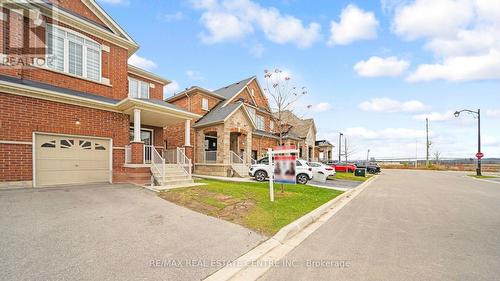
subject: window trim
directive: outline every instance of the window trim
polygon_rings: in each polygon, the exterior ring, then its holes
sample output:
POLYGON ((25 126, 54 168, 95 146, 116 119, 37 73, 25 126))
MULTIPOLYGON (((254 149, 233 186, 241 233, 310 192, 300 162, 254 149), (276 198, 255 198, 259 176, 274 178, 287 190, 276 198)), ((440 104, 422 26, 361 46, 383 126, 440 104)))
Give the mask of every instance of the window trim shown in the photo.
POLYGON ((203 96, 201 103, 201 107, 203 111, 204 110, 208 111, 209 109, 209 102, 208 98, 204 98, 203 96))
POLYGON ((260 115, 256 114, 255 121, 257 128, 257 129, 261 130, 265 130, 265 117, 260 115), (257 120, 262 120, 262 127, 259 126, 259 121, 257 120))
POLYGON ((129 76, 128 79, 128 97, 133 98, 145 99, 149 99, 150 97, 150 83, 144 81, 139 79, 134 78, 129 76), (130 84, 131 80, 133 80, 137 82, 137 96, 135 97, 131 95, 130 88, 131 90, 130 84), (147 90, 146 97, 142 97, 141 89, 143 84, 147 85, 147 90))
MULTIPOLYGON (((53 24, 47 23, 45 30, 45 44, 48 51, 49 41, 49 37, 58 37, 63 39, 63 70, 58 69, 54 67, 49 66, 48 63, 45 63, 47 69, 66 74, 75 77, 80 78, 99 83, 102 83, 103 78, 102 75, 102 44, 74 30, 68 28, 53 24), (69 70, 69 42, 72 42, 81 46, 82 46, 82 75, 73 74, 69 70), (87 61, 88 59, 88 48, 92 49, 98 52, 99 65, 97 79, 95 79, 88 77, 87 67, 88 67, 87 61), (84 39, 83 44, 74 40, 68 38, 68 33, 73 35, 84 39), (58 29, 65 32, 64 37, 53 31, 58 29), (99 46, 98 48, 85 43, 85 39, 90 42, 99 46)), ((46 58, 46 62, 48 62, 50 54, 46 53, 45 56, 46 58)))

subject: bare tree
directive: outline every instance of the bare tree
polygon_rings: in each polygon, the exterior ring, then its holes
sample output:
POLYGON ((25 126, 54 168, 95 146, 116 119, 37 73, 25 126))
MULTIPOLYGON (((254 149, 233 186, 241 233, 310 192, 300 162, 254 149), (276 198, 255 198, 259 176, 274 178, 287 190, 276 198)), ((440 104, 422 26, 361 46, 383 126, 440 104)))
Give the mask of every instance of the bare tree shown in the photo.
POLYGON ((437 165, 438 164, 439 164, 441 153, 440 151, 436 151, 434 153, 434 157, 437 165))
POLYGON ((358 148, 356 146, 352 145, 352 143, 347 141, 347 138, 345 138, 344 149, 344 154, 346 163, 347 162, 349 157, 353 155, 358 152, 358 148))
POLYGON ((291 77, 287 76, 282 70, 276 69, 273 71, 266 70, 264 70, 264 75, 266 83, 265 92, 271 99, 271 108, 275 113, 273 118, 277 124, 280 145, 282 144, 285 122, 283 112, 288 111, 293 111, 294 105, 297 100, 308 93, 306 87, 297 88, 297 87, 291 85, 291 77))
MULTIPOLYGON (((288 111, 293 111, 293 106, 298 99, 308 93, 306 87, 298 88, 290 84, 291 78, 278 68, 273 71, 265 70, 264 72, 266 84, 264 91, 271 100, 271 109, 273 112, 273 118, 277 126, 279 137, 279 145, 282 145, 283 141, 283 137, 285 122, 283 112, 288 111)), ((284 193, 284 185, 281 183, 281 193, 284 193)))

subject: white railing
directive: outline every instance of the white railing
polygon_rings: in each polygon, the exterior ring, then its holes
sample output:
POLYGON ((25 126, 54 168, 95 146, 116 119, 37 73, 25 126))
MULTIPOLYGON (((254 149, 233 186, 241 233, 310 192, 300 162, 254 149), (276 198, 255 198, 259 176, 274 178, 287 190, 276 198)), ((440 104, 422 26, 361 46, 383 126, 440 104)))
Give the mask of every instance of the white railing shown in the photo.
POLYGON ((230 164, 243 164, 245 163, 243 159, 233 151, 230 151, 230 164))
POLYGON ((217 151, 205 151, 203 155, 204 155, 204 163, 215 163, 217 160, 217 151))
POLYGON ((165 160, 167 164, 176 164, 177 162, 177 149, 167 149, 163 151, 165 160))
POLYGON ((185 153, 185 149, 183 148, 177 148, 177 163, 184 171, 189 179, 191 179, 192 178, 191 173, 191 167, 192 167, 191 163, 191 159, 188 158, 185 153))
POLYGON ((132 149, 130 145, 126 145, 125 148, 125 164, 130 164, 132 161, 132 149))
POLYGON ((165 160, 154 147, 151 150, 152 154, 151 155, 151 172, 154 178, 158 181, 161 186, 165 183, 165 160))
POLYGON ((143 158, 143 162, 144 164, 148 164, 151 163, 153 152, 155 150, 154 146, 150 145, 144 145, 143 158))

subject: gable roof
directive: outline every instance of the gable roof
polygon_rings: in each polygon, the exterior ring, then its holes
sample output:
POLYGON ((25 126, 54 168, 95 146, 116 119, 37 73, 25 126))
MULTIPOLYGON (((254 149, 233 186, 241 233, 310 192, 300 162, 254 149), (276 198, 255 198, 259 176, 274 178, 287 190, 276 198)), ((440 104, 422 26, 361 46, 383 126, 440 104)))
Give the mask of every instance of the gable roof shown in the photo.
POLYGON ((167 79, 166 79, 146 70, 137 67, 130 64, 128 64, 128 72, 137 76, 151 80, 160 83, 160 84, 167 85, 171 83, 172 82, 167 79))
POLYGON ((224 99, 226 98, 215 93, 214 92, 198 86, 193 86, 172 96, 164 100, 168 102, 172 102, 183 97, 185 95, 191 92, 196 90, 201 92, 212 96, 222 100, 226 100, 224 99))
POLYGON ((217 94, 224 97, 227 101, 234 97, 242 91, 252 80, 256 78, 257 77, 253 76, 248 78, 247 78, 238 82, 226 86, 214 91, 217 94))
MULTIPOLYGON (((297 135, 302 138, 306 138, 309 131, 311 127, 312 126, 314 130, 316 130, 315 126, 314 121, 312 118, 308 119, 302 119, 298 117, 292 112, 288 110, 282 112, 281 115, 283 122, 290 124, 292 126, 291 131, 297 135)), ((277 113, 276 112, 275 115, 278 119, 277 113)))
POLYGON ((199 127, 206 126, 212 124, 223 123, 233 114, 239 109, 242 108, 245 113, 249 119, 251 124, 255 128, 254 122, 251 118, 243 102, 239 102, 231 104, 224 106, 220 103, 208 113, 195 123, 192 127, 199 127))

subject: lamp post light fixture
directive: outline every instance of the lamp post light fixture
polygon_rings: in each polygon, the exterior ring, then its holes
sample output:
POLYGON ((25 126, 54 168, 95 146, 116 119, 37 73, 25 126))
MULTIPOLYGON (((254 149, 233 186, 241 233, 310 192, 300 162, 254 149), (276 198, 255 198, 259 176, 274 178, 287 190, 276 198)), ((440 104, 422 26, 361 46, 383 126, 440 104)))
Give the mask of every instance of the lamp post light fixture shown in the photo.
POLYGON ((464 109, 466 110, 455 111, 454 116, 458 118, 462 112, 466 112, 472 114, 473 116, 477 116, 478 124, 478 151, 476 155, 478 159, 476 172, 477 176, 481 176, 482 175, 481 170, 481 160, 483 153, 482 155, 481 148, 481 121, 480 108, 476 111, 470 110, 464 109))

